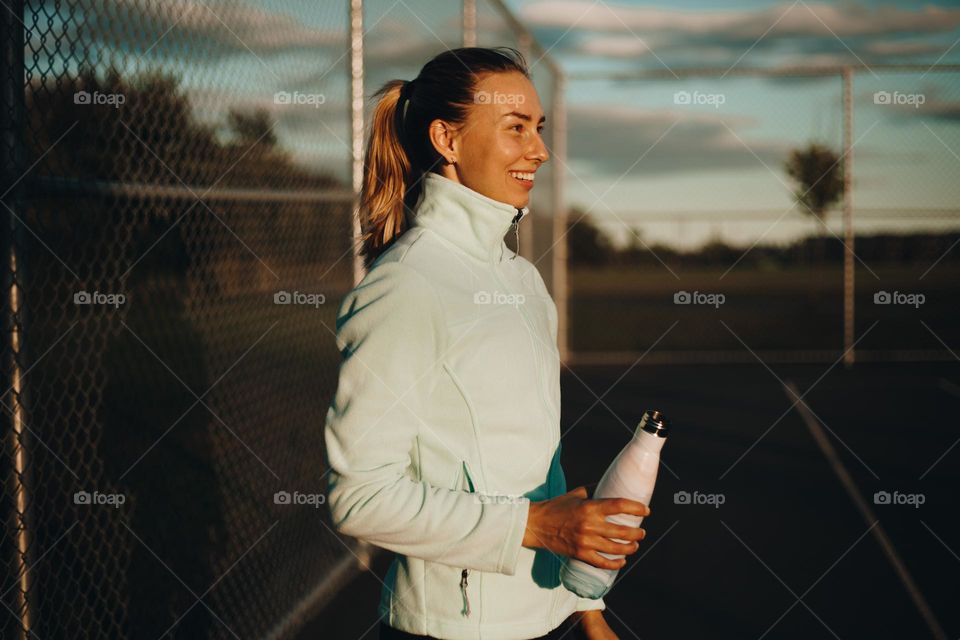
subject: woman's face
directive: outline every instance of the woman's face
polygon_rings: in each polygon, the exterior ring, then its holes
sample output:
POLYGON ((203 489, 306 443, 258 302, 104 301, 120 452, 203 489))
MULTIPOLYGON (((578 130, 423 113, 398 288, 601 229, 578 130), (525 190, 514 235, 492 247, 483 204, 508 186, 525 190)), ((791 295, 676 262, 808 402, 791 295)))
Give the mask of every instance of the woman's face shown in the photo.
POLYGON ((550 157, 541 136, 545 119, 539 99, 533 84, 520 72, 486 73, 477 84, 474 95, 474 104, 469 108, 467 120, 454 130, 438 120, 431 125, 431 138, 435 146, 444 157, 457 159, 455 164, 441 166, 442 175, 492 199, 518 207, 526 207, 536 178, 534 173, 550 157))

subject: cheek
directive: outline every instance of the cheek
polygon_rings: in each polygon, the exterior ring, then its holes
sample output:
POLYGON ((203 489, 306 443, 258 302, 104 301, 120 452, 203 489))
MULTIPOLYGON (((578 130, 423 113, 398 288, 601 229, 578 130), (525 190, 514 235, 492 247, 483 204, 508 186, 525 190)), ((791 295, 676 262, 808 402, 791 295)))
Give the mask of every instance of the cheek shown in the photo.
POLYGON ((494 142, 491 155, 496 157, 499 164, 503 166, 512 166, 516 164, 518 160, 522 158, 522 153, 523 147, 519 136, 509 133, 497 135, 494 142))

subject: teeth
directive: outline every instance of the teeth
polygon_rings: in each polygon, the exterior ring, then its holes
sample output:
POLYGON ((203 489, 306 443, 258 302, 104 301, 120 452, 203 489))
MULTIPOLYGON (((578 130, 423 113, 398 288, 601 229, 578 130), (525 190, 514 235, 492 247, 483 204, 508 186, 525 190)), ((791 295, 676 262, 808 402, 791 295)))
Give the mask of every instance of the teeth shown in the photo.
POLYGON ((534 181, 534 174, 529 172, 520 172, 510 171, 509 174, 517 178, 528 181, 534 181))

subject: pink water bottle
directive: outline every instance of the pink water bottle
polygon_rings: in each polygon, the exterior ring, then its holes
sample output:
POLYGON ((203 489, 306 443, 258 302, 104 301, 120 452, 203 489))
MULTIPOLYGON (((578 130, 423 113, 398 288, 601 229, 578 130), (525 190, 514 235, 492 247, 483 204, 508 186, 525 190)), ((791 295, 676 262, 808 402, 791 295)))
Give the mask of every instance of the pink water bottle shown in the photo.
MULTIPOLYGON (((630 441, 620 452, 603 475, 592 498, 624 497, 650 505, 659 466, 660 451, 665 442, 668 430, 668 422, 659 411, 651 410, 645 412, 630 441)), ((597 599, 605 595, 612 586, 619 570, 603 569, 574 558, 566 558, 560 572, 562 582, 566 588, 582 597, 597 599)), ((643 517, 622 513, 607 515, 606 521, 632 527, 639 527, 643 517)), ((625 556, 598 552, 607 559, 619 559, 625 556)), ((613 539, 624 544, 625 540, 613 539)))

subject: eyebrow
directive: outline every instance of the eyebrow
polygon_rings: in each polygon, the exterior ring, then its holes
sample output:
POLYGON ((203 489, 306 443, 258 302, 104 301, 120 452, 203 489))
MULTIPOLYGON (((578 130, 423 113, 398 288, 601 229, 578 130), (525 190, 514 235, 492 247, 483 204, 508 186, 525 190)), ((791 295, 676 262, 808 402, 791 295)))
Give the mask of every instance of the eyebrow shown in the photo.
MULTIPOLYGON (((530 115, 515 111, 510 112, 505 114, 502 117, 514 116, 528 122, 532 121, 532 117, 530 115)), ((547 120, 545 116, 541 116, 537 124, 543 123, 547 120)))

